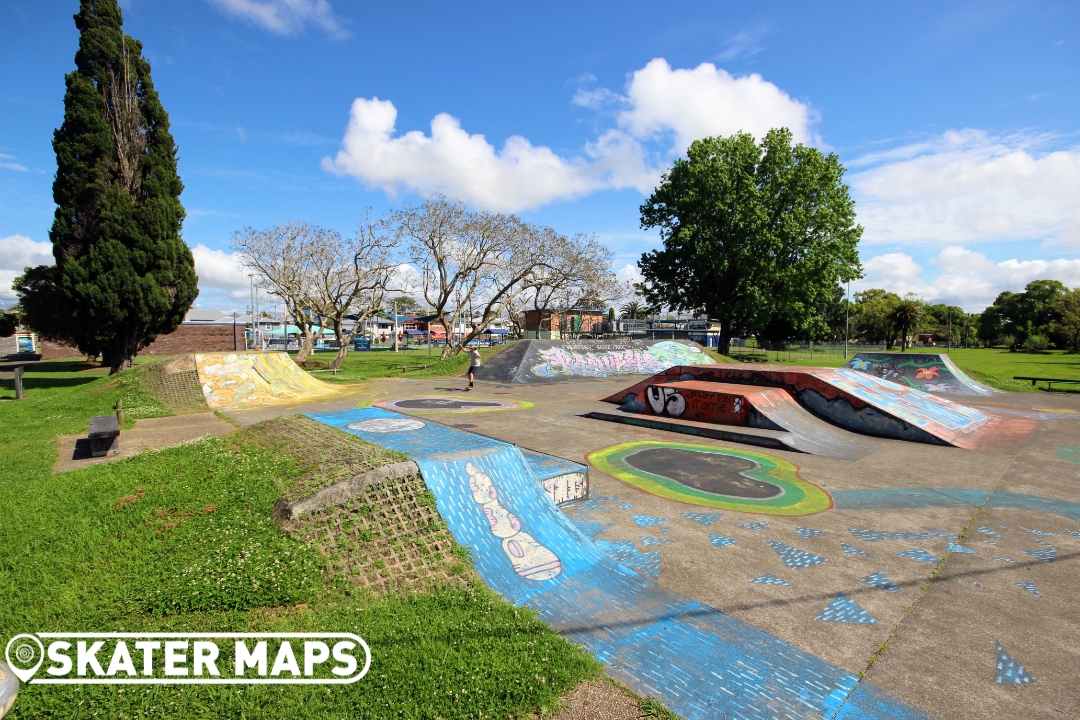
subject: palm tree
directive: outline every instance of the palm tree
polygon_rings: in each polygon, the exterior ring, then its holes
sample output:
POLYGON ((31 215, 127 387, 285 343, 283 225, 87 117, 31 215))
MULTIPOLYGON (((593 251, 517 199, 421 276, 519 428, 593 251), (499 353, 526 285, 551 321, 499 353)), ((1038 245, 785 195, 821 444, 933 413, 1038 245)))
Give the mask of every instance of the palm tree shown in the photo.
POLYGON ((619 308, 622 315, 622 319, 644 319, 648 316, 649 309, 634 300, 619 308))
POLYGON ((926 317, 925 305, 920 301, 911 297, 906 297, 893 308, 890 318, 896 329, 900 331, 902 343, 902 351, 906 351, 908 346, 908 336, 919 329, 925 323, 926 317))

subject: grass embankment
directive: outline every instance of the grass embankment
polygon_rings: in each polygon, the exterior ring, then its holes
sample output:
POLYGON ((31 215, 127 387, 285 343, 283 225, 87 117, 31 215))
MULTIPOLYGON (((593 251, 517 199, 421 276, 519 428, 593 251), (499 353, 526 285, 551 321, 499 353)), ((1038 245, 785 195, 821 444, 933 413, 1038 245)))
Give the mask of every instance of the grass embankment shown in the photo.
MULTIPOLYGON (((6 436, 0 450, 0 628, 0 643, 22 632, 159 631, 336 631, 357 633, 369 643, 374 661, 366 678, 347 686, 24 686, 10 718, 153 717, 348 718, 445 718, 521 716, 552 705, 578 682, 598 674, 600 665, 538 620, 533 612, 512 607, 475 580, 468 566, 452 581, 438 581, 412 593, 373 594, 319 551, 309 532, 283 533, 269 519, 272 506, 290 484, 322 484, 310 476, 319 470, 278 445, 262 447, 243 431, 68 473, 51 474, 60 434, 85 432, 89 416, 110 413, 117 398, 123 399, 128 427, 136 418, 166 415, 165 407, 143 390, 136 371, 109 378, 67 377, 58 369, 49 388, 40 369, 28 374, 26 401, 0 401, 0 424, 6 436)), ((380 499, 371 496, 356 508, 358 513, 380 499)), ((348 545, 345 550, 363 555, 363 545, 348 545)), ((423 487, 411 490, 423 500, 423 487)), ((461 565, 469 560, 451 552, 461 565)))
MULTIPOLYGON (((1080 380, 1080 355, 1067 353, 1060 350, 1052 350, 1041 353, 1012 352, 997 348, 954 348, 951 352, 944 348, 921 348, 909 348, 910 353, 946 353, 958 367, 973 378, 990 386, 1011 391, 1028 392, 1045 389, 1045 385, 1034 387, 1027 381, 1013 380, 1014 376, 1045 377, 1066 380, 1080 380)), ((812 351, 808 349, 775 352, 770 350, 767 354, 769 364, 784 364, 823 367, 841 367, 848 361, 831 349, 812 351)), ((1053 392, 1070 391, 1070 386, 1057 386, 1053 392)), ((747 356, 760 362, 762 352, 747 356)), ((1080 392, 1080 387, 1072 386, 1075 392, 1080 392)), ((857 351, 853 350, 849 354, 852 358, 857 351)), ((884 352, 878 348, 872 352, 884 352)), ((737 359, 741 356, 733 352, 737 359)))
MULTIPOLYGON (((315 372, 314 376, 326 382, 353 383, 381 377, 405 377, 414 378, 455 376, 464 374, 469 366, 469 354, 463 352, 444 360, 440 360, 441 349, 436 347, 429 354, 427 348, 404 350, 397 352, 382 350, 355 352, 350 351, 346 356, 338 373, 315 372), (400 366, 408 366, 404 372, 400 366), (430 367, 421 368, 422 364, 430 367)), ((505 349, 510 345, 497 345, 480 349, 481 357, 486 359, 505 349)), ((311 354, 310 359, 329 361, 335 356, 328 351, 311 354)))

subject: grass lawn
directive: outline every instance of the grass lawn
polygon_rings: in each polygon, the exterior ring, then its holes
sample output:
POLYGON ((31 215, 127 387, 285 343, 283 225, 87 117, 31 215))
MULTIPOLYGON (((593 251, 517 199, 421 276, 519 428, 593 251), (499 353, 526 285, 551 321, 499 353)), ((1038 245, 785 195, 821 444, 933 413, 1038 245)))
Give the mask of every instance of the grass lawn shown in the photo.
MULTIPOLYGON (((947 353, 960 369, 975 379, 988 385, 1004 390, 1024 392, 1040 391, 1046 386, 1033 387, 1029 381, 1014 381, 1014 376, 1046 377, 1065 380, 1080 380, 1080 355, 1057 350, 1031 354, 995 348, 970 348, 966 349, 955 349, 947 353)), ((841 353, 831 349, 825 350, 801 350, 768 352, 769 363, 799 365, 819 367, 841 367, 847 362, 841 353)), ((913 348, 908 352, 946 352, 945 348, 913 348)), ((1070 386, 1056 386, 1054 392, 1070 392, 1070 386)), ((736 358, 741 357, 736 348, 733 354, 736 358)), ((1073 386, 1075 392, 1080 392, 1080 386, 1073 386)), ((853 357, 856 351, 852 350, 849 355, 853 357)), ((761 358, 761 352, 754 356, 761 358)))
POLYGON ((539 621, 533 612, 509 605, 469 576, 412 592, 377 596, 347 581, 303 535, 283 533, 269 519, 272 506, 289 484, 312 470, 280 448, 262 448, 228 435, 63 474, 52 474, 58 435, 85 432, 89 416, 108 413, 122 397, 128 426, 136 419, 168 414, 159 401, 143 391, 135 370, 111 378, 79 371, 73 364, 47 363, 27 374, 28 399, 0 401, 0 424, 6 436, 0 450, 0 622, 0 643, 22 632, 160 631, 333 631, 357 633, 371 645, 373 662, 366 678, 344 686, 23 686, 10 718, 332 718, 446 718, 526 716, 554 705, 560 696, 601 671, 598 663, 539 621))
MULTIPOLYGON (((469 367, 469 357, 467 353, 460 353, 444 361, 440 360, 441 348, 435 347, 430 350, 426 348, 403 350, 396 353, 391 350, 377 350, 358 352, 350 351, 344 359, 341 370, 336 374, 325 372, 315 372, 314 376, 326 382, 353 383, 380 377, 433 377, 462 375, 469 367), (406 374, 399 366, 409 366, 406 374), (423 369, 416 367, 422 365, 431 366, 423 369)), ((480 349, 482 358, 486 358, 505 349, 508 345, 497 345, 480 349)), ((312 354, 309 359, 329 362, 337 352, 324 351, 312 354)))

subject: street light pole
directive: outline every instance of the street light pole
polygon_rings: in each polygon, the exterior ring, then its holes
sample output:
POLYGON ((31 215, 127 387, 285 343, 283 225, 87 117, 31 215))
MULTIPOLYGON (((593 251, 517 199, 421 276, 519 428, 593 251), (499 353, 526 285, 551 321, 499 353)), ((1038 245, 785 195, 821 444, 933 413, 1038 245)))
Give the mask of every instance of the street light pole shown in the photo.
POLYGON ((394 313, 393 347, 395 353, 399 352, 398 327, 398 318, 396 302, 396 298, 392 301, 393 315, 394 313))
POLYGON ((849 318, 850 296, 850 279, 847 282, 847 301, 845 304, 845 332, 844 355, 845 361, 848 357, 848 345, 850 332, 849 331, 849 318))

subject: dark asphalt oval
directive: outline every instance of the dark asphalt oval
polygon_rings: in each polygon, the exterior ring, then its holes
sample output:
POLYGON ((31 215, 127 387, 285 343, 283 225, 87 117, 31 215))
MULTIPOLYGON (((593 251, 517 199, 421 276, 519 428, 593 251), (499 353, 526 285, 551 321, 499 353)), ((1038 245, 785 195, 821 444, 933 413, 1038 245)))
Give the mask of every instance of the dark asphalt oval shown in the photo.
POLYGON ((785 492, 781 486, 748 477, 742 473, 759 467, 757 463, 739 457, 716 453, 701 452, 671 447, 653 447, 625 456, 625 462, 633 468, 670 479, 685 486, 714 494, 745 499, 767 499, 780 496, 785 492))

